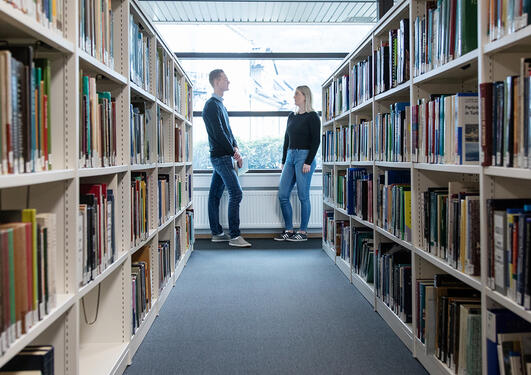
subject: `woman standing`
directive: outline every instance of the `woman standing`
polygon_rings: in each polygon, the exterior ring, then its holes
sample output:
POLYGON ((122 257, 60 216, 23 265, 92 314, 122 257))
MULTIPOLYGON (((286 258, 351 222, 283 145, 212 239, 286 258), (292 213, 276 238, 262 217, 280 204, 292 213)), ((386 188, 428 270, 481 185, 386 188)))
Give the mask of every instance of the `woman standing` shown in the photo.
POLYGON ((290 114, 288 118, 283 148, 282 169, 278 196, 285 224, 285 230, 274 239, 278 241, 307 241, 307 230, 311 209, 309 194, 312 175, 316 167, 315 155, 319 147, 321 137, 319 117, 312 107, 312 95, 309 86, 300 86, 295 89, 294 100, 298 110, 290 114), (300 228, 295 234, 293 226, 292 208, 290 202, 290 194, 296 182, 297 191, 301 206, 301 219, 300 228))

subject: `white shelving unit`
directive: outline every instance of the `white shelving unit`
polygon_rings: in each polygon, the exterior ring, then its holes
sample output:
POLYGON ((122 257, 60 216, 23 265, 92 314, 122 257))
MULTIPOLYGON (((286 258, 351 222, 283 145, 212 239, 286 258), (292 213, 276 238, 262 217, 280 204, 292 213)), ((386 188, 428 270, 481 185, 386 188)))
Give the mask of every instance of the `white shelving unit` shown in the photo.
MULTIPOLYGON (((0 39, 15 43, 41 42, 46 46, 43 54, 53 60, 51 91, 52 118, 50 131, 52 135, 52 170, 45 172, 0 176, 0 198, 2 209, 36 208, 38 213, 55 212, 57 221, 56 307, 26 333, 16 340, 0 358, 0 368, 26 346, 32 344, 47 344, 55 346, 55 375, 97 374, 102 375, 123 373, 155 319, 193 251, 193 241, 187 238, 187 209, 193 210, 192 192, 192 123, 191 82, 173 53, 147 19, 135 1, 112 1, 114 45, 114 64, 113 68, 87 53, 79 45, 79 0, 64 0, 62 12, 64 16, 62 32, 46 27, 5 1, 0 0, 0 21, 5 27, 0 28, 0 39), (81 183, 105 183, 114 190, 116 253, 114 262, 86 285, 80 286, 78 271, 78 222, 79 188, 81 183), (80 150, 80 91, 79 70, 97 78, 98 89, 111 92, 116 101, 117 125, 116 165, 103 168, 80 168, 78 161, 80 150), (162 128, 163 155, 159 161, 155 142, 154 152, 148 164, 131 165, 130 148, 130 102, 145 101, 153 115, 159 110, 163 117, 162 128), (132 256, 144 246, 149 247, 151 263, 152 307, 133 336, 132 332, 131 269, 132 256), (135 245, 131 246, 131 174, 138 171, 147 171, 149 193, 148 212, 150 228, 146 238, 135 245), (146 66, 151 76, 150 87, 142 88, 130 80, 130 16, 142 26, 151 46, 146 66), (170 175, 170 214, 159 226, 157 180, 160 173, 170 175), (159 286, 158 241, 170 241, 171 260, 179 250, 179 261, 171 266, 171 275, 159 286), (169 80, 165 79, 169 94, 162 98, 157 97, 156 74, 156 47, 162 52, 170 72, 169 80), (175 144, 176 134, 180 129, 186 140, 175 144), (175 227, 180 227, 180 243, 175 243, 175 227), (180 188, 181 202, 176 200, 180 188)), ((157 116, 152 116, 153 125, 157 116)))
MULTIPOLYGON (((398 243, 411 252, 412 266, 413 325, 405 324, 375 294, 374 288, 352 269, 351 282, 383 318, 423 365, 432 374, 454 374, 450 369, 433 355, 426 355, 426 349, 416 336, 416 314, 415 309, 416 279, 430 277, 436 273, 447 273, 474 289, 481 292, 482 320, 482 372, 487 373, 486 339, 486 310, 492 307, 504 307, 531 323, 531 311, 525 309, 504 295, 490 289, 487 283, 487 256, 486 251, 488 240, 486 201, 492 198, 531 198, 531 169, 473 165, 433 164, 410 162, 353 161, 323 162, 323 173, 332 171, 332 176, 337 176, 337 172, 352 167, 363 167, 375 176, 387 169, 409 170, 411 174, 412 228, 412 242, 406 242, 374 224, 361 219, 336 206, 336 180, 332 181, 331 197, 323 202, 323 210, 334 210, 334 220, 349 220, 351 227, 363 226, 373 230, 376 248, 380 241, 398 243), (480 220, 478 224, 481 240, 481 276, 471 276, 454 268, 444 260, 424 250, 421 245, 421 222, 423 218, 419 196, 430 186, 446 186, 449 181, 471 182, 477 185, 480 195, 480 220)), ((352 71, 354 65, 372 55, 381 40, 386 40, 388 30, 397 27, 401 18, 410 19, 409 34, 410 80, 382 93, 373 96, 353 108, 352 86, 350 92, 348 118, 345 112, 334 118, 323 119, 322 132, 333 130, 339 127, 360 123, 360 119, 371 120, 389 104, 401 101, 413 103, 432 94, 472 91, 479 92, 479 83, 499 81, 510 75, 519 75, 520 57, 531 57, 531 25, 493 42, 489 40, 487 32, 488 23, 487 14, 488 3, 478 1, 478 47, 458 58, 418 76, 414 76, 414 52, 415 44, 414 19, 425 10, 426 2, 418 0, 404 0, 396 3, 374 27, 367 37, 345 59, 323 84, 323 101, 333 81, 352 71)), ((335 255, 334 245, 323 241, 323 249, 345 274, 346 261, 335 255)), ((374 194, 373 212, 376 217, 376 199, 374 194)), ((481 125, 481 102, 478 120, 481 125)), ((483 139, 480 126, 479 139, 483 139)), ((373 63, 373 78, 376 71, 373 63)), ((322 108, 327 108, 325 101, 322 108)))

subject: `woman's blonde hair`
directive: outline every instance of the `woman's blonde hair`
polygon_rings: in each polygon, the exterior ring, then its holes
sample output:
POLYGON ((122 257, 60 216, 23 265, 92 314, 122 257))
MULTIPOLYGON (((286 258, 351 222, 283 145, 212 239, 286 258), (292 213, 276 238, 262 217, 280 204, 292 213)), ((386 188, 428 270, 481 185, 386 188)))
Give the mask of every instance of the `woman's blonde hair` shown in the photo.
POLYGON ((296 87, 296 91, 298 91, 305 96, 305 108, 299 108, 299 110, 304 110, 304 112, 313 112, 314 110, 312 104, 312 95, 311 91, 309 87, 305 85, 304 85, 296 87))

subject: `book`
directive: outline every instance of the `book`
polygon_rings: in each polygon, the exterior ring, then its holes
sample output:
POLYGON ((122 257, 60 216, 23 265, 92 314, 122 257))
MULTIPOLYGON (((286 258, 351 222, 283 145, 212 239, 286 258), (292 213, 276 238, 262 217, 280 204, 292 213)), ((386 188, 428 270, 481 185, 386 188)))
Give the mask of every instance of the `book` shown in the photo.
POLYGON ((249 169, 249 162, 247 157, 242 157, 242 159, 241 168, 238 164, 238 162, 236 162, 233 158, 233 168, 235 169, 237 176, 240 176, 246 173, 249 169))

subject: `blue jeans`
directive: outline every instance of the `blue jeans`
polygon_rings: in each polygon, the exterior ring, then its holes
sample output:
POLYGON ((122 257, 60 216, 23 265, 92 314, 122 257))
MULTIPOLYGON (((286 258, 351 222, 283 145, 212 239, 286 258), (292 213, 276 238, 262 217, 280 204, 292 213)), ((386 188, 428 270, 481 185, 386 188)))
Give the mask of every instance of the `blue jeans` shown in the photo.
POLYGON ((316 167, 316 161, 314 160, 311 165, 310 172, 306 173, 302 172, 303 165, 310 150, 298 149, 288 149, 285 164, 281 175, 278 196, 285 224, 285 230, 293 230, 293 215, 290 200, 291 192, 296 182, 298 195, 301 205, 301 219, 300 230, 306 232, 311 212, 310 193, 310 187, 311 179, 316 167))
POLYGON ((226 186, 229 194, 228 211, 229 233, 232 239, 240 235, 240 231, 239 227, 240 223, 239 212, 240 203, 242 199, 242 190, 236 173, 233 167, 231 156, 223 156, 221 157, 211 157, 211 162, 213 167, 213 171, 208 200, 208 209, 210 228, 213 235, 218 235, 222 233, 223 229, 219 222, 219 210, 220 200, 226 186))

